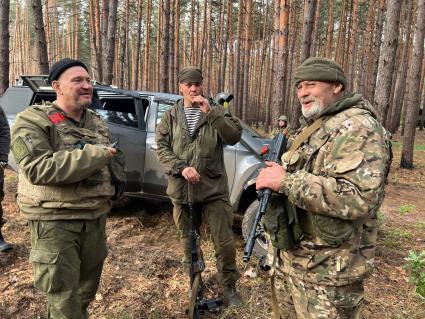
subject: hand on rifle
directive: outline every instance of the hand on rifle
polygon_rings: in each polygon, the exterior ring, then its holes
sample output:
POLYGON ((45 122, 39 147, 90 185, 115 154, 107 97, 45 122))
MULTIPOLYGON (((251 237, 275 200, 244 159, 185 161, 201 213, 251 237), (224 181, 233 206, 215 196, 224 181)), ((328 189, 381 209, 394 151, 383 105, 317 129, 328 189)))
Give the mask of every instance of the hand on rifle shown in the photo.
POLYGON ((258 177, 256 179, 256 189, 259 190, 266 188, 268 188, 276 192, 278 192, 282 181, 285 177, 286 173, 285 169, 280 165, 274 162, 266 162, 265 163, 267 167, 262 169, 259 173, 258 177))
POLYGON ((182 172, 182 176, 189 182, 193 184, 195 184, 199 182, 200 178, 200 176, 194 167, 186 167, 182 172))

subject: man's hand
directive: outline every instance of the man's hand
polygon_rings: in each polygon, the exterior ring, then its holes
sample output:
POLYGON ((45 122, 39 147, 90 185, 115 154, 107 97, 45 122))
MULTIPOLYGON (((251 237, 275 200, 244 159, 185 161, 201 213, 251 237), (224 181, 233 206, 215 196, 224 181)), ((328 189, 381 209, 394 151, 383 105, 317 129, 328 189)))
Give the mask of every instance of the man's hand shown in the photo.
POLYGON ((278 192, 282 181, 285 177, 286 173, 285 169, 280 165, 274 162, 266 162, 265 163, 267 167, 262 169, 259 174, 256 180, 256 190, 260 190, 264 188, 268 188, 276 192, 278 192))
POLYGON ((207 113, 210 111, 211 107, 207 99, 200 95, 198 95, 192 97, 192 104, 198 104, 202 112, 207 113))
POLYGON ((106 147, 107 150, 110 157, 111 157, 115 156, 117 152, 116 148, 110 147, 106 147))
POLYGON ((186 167, 182 172, 182 176, 188 181, 193 184, 195 184, 200 181, 200 176, 194 167, 186 167))

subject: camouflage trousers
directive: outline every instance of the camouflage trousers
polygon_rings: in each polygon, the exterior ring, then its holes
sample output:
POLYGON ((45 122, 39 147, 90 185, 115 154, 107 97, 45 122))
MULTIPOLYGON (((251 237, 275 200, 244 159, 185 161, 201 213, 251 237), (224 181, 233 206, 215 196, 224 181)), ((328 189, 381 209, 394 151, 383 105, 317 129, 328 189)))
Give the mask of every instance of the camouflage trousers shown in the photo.
POLYGON ((48 318, 61 319, 82 319, 88 318, 87 308, 95 296, 99 283, 103 266, 107 253, 105 230, 106 217, 105 215, 95 220, 68 220, 46 221, 28 221, 31 234, 31 248, 30 258, 33 268, 34 284, 37 289, 47 294, 48 304, 48 318))
POLYGON ((278 267, 275 271, 275 290, 282 318, 315 319, 319 318, 334 319, 358 319, 362 318, 362 310, 364 294, 363 281, 358 281, 349 285, 339 286, 329 286, 310 283, 288 275, 282 272, 278 267))
MULTIPOLYGON (((207 221, 214 245, 216 258, 216 264, 220 282, 224 285, 228 285, 234 283, 239 279, 240 275, 237 269, 235 258, 236 258, 236 253, 234 240, 234 236, 232 228, 233 220, 233 210, 229 203, 222 199, 216 200, 204 203, 195 203, 193 220, 195 228, 199 235, 199 229, 204 218, 207 221)), ((184 251, 183 266, 185 272, 189 273, 190 265, 190 245, 189 234, 191 225, 190 224, 189 210, 188 205, 173 203, 173 215, 174 221, 180 233, 181 243, 184 251)), ((199 248, 199 252, 202 257, 202 252, 199 248)))

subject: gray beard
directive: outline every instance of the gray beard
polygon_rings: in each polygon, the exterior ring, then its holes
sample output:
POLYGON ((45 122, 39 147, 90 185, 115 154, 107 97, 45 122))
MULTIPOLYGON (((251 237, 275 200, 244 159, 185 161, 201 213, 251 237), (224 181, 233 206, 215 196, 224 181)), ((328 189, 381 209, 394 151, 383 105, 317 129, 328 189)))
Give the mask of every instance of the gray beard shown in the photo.
POLYGON ((305 109, 302 105, 302 113, 303 115, 307 120, 315 118, 322 110, 324 108, 316 101, 314 101, 312 106, 308 109, 305 109))

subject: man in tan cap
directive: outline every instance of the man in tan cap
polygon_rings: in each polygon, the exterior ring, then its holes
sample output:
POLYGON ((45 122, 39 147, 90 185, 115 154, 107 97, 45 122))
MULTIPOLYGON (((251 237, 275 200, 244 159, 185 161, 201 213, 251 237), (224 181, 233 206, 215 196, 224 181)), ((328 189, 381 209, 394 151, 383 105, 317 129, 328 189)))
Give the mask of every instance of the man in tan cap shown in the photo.
POLYGON ((272 288, 274 318, 286 318, 295 312, 298 318, 361 318, 364 295, 363 280, 372 270, 376 243, 377 225, 376 215, 384 197, 384 188, 392 156, 389 135, 377 120, 372 105, 359 94, 345 92, 346 78, 340 66, 332 60, 321 58, 309 58, 296 69, 294 76, 297 96, 301 104, 304 124, 289 140, 290 149, 282 156, 282 166, 274 163, 267 163, 267 167, 260 172, 256 182, 257 189, 269 188, 282 195, 277 199, 276 209, 267 211, 264 218, 265 229, 269 232, 274 249, 272 261, 272 288), (292 222, 283 223, 282 215, 292 222))
POLYGON ((156 131, 157 153, 159 161, 165 166, 168 177, 168 184, 167 193, 173 204, 173 215, 176 226, 180 232, 184 255, 183 265, 185 270, 189 273, 190 263, 190 243, 189 239, 190 225, 188 198, 188 191, 191 191, 194 210, 193 222, 198 233, 203 219, 208 222, 215 248, 219 278, 223 286, 225 301, 230 305, 240 305, 241 301, 236 289, 235 284, 240 275, 237 269, 235 259, 236 254, 232 228, 233 218, 233 210, 229 202, 228 182, 224 165, 223 152, 224 144, 235 145, 241 138, 241 127, 238 120, 231 115, 228 110, 218 105, 214 105, 212 100, 205 98, 202 94, 202 83, 203 79, 201 69, 190 65, 179 72, 179 88, 183 96, 172 108, 165 112, 156 131))

